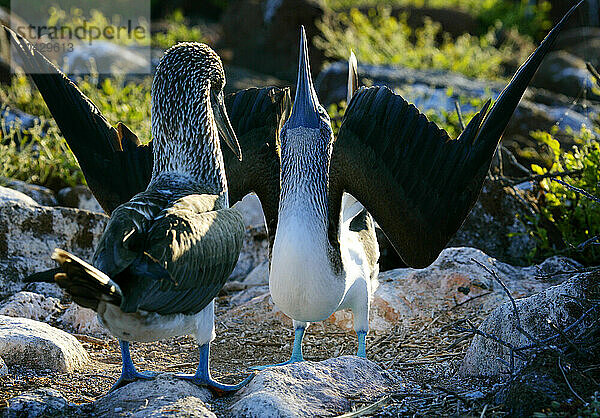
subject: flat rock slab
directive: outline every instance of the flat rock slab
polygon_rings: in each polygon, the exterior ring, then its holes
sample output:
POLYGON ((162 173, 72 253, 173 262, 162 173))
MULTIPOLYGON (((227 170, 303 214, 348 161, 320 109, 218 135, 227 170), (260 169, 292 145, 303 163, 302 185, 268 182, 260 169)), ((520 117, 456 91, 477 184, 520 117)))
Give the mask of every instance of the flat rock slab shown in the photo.
POLYGON ((177 378, 170 374, 160 374, 156 379, 131 383, 113 392, 106 395, 92 404, 84 405, 81 409, 83 414, 93 414, 97 416, 117 416, 140 417, 159 416, 180 417, 217 417, 210 409, 208 403, 213 397, 208 389, 199 387, 187 381, 177 378))
POLYGON ((349 411, 352 406, 352 400, 359 399, 366 402, 378 400, 395 382, 391 375, 373 362, 353 356, 344 356, 319 362, 308 361, 267 369, 258 373, 250 383, 235 395, 235 402, 229 411, 232 416, 257 417, 278 417, 333 416, 349 411))
POLYGON ((84 365, 89 362, 89 356, 79 341, 68 333, 41 322, 23 318, 14 318, 0 315, 0 354, 8 366, 17 366, 34 369, 47 369, 57 372, 70 372, 84 365))

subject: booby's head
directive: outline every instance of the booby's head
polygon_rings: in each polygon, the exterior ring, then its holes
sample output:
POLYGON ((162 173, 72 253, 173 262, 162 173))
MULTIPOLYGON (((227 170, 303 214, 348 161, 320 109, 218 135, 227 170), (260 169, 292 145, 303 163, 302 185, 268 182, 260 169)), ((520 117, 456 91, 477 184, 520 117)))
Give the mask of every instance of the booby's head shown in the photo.
POLYGON ((299 62, 298 76, 292 113, 282 129, 280 138, 283 154, 290 145, 293 149, 304 148, 312 148, 318 151, 324 151, 329 156, 333 135, 329 116, 319 102, 313 83, 311 75, 306 35, 303 25, 301 28, 299 62))
POLYGON ((219 56, 207 45, 200 43, 180 43, 166 51, 157 68, 152 87, 152 132, 155 149, 163 154, 160 158, 159 170, 186 170, 190 160, 203 158, 199 154, 212 150, 216 157, 220 156, 219 135, 241 160, 241 150, 225 109, 223 89, 225 84, 225 73, 219 56))

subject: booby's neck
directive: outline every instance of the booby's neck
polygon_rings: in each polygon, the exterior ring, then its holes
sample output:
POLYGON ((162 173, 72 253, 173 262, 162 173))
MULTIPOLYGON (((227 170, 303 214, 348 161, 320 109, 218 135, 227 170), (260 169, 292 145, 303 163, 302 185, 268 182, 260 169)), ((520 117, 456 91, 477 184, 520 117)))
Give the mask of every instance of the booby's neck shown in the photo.
POLYGON ((210 92, 210 83, 204 85, 188 85, 183 91, 190 92, 182 97, 171 95, 169 91, 163 91, 163 85, 155 86, 154 97, 152 105, 152 127, 154 154, 154 161, 152 182, 162 174, 171 172, 187 176, 208 192, 220 195, 226 195, 227 187, 223 158, 216 124, 211 107, 210 92))
POLYGON ((327 201, 328 189, 328 176, 331 151, 331 142, 329 138, 321 138, 326 132, 315 135, 315 129, 300 127, 283 131, 281 142, 281 191, 279 207, 279 216, 280 224, 289 220, 294 220, 307 227, 306 232, 326 238, 328 226, 328 205, 327 201))

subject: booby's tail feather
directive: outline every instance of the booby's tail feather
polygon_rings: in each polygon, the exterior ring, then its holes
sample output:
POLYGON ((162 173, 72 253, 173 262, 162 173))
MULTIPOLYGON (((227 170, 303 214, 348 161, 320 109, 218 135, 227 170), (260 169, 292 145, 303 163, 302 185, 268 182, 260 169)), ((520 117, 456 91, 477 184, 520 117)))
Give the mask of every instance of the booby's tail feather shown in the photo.
POLYGON ((52 259, 56 261, 61 265, 62 271, 54 276, 56 283, 68 293, 76 303, 84 307, 97 310, 99 302, 102 301, 119 306, 121 305, 122 293, 118 285, 105 274, 91 265, 66 251, 57 248, 52 255, 52 259))

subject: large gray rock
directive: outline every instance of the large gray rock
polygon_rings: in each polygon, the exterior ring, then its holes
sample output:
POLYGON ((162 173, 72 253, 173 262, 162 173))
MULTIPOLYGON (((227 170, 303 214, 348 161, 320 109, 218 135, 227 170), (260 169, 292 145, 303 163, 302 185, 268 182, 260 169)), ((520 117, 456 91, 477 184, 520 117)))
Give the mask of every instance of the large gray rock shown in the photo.
POLYGON ((79 334, 96 335, 100 336, 111 335, 109 331, 100 323, 96 312, 91 309, 85 308, 80 306, 75 303, 71 303, 67 308, 59 319, 62 326, 79 334))
POLYGON ((0 177, 0 183, 11 189, 16 190, 27 195, 40 205, 47 206, 56 206, 58 203, 53 191, 45 187, 13 179, 0 177))
POLYGON ((4 418, 37 417, 54 417, 65 416, 70 409, 74 409, 74 405, 70 405, 69 403, 59 391, 49 388, 40 388, 20 395, 9 400, 7 408, 1 411, 4 418))
POLYGON ((83 407, 82 412, 88 414, 92 413, 97 416, 118 416, 125 415, 131 417, 156 417, 160 416, 181 417, 216 417, 208 404, 212 397, 208 389, 199 387, 191 383, 168 374, 162 374, 153 380, 145 380, 134 382, 106 395, 94 403, 83 407))
POLYGON ((61 309, 60 300, 53 297, 47 297, 43 295, 31 292, 23 291, 15 294, 0 303, 0 315, 15 317, 26 318, 39 321, 49 322, 53 316, 57 316, 61 309))
POLYGON ((249 384, 235 395, 235 402, 229 411, 232 416, 257 417, 299 417, 334 416, 349 411, 353 400, 359 399, 365 402, 375 401, 387 392, 394 383, 392 376, 373 362, 353 356, 345 356, 318 362, 309 361, 268 369, 257 374, 249 384))
POLYGON ((8 368, 6 364, 2 358, 0 356, 0 376, 3 376, 8 374, 8 368))
POLYGON ((265 226, 264 225, 253 227, 247 227, 242 246, 242 249, 237 263, 230 277, 230 280, 243 280, 252 270, 269 257, 268 238, 265 226))
POLYGON ((566 51, 554 51, 549 53, 540 66, 532 82, 532 85, 566 95, 572 98, 577 98, 581 95, 583 90, 586 90, 586 98, 597 101, 600 101, 600 96, 592 90, 593 82, 591 75, 587 69, 584 60, 566 51))
POLYGON ((36 205, 28 196, 19 200, 11 198, 3 198, 0 194, 0 284, 0 298, 5 297, 18 291, 23 287, 21 279, 31 274, 51 268, 56 267, 55 262, 51 260, 50 256, 55 248, 59 247, 71 252, 84 259, 90 259, 108 220, 106 215, 81 210, 57 207, 53 208, 36 205))
POLYGON ((11 188, 0 186, 0 202, 13 203, 35 206, 39 204, 29 196, 24 193, 20 191, 15 190, 11 188))
MULTIPOLYGON (((515 300, 520 319, 521 327, 536 340, 543 340, 558 333, 551 324, 563 330, 576 322, 584 312, 582 301, 590 301, 597 300, 600 295, 600 272, 576 274, 567 281, 526 298, 515 300)), ((461 366, 460 373, 464 376, 498 376, 507 371, 506 363, 499 361, 510 362, 510 349, 492 339, 477 335, 473 339, 461 366)), ((525 334, 518 329, 514 308, 509 301, 494 310, 479 327, 480 331, 493 336, 514 347, 523 347, 533 343, 525 334)), ((575 328, 570 330, 570 335, 576 334, 590 324, 582 320, 575 328)), ((525 364, 525 360, 515 357, 515 369, 517 370, 525 364)), ((525 356, 531 352, 524 351, 525 356)))
POLYGON ((78 185, 76 186, 68 187, 61 189, 58 193, 58 203, 62 206, 87 210, 93 212, 105 213, 89 188, 84 185, 78 185))
POLYGON ((71 372, 89 362, 89 356, 81 344, 76 338, 65 332, 44 323, 24 318, 13 318, 6 316, 0 316, 0 354, 7 365, 40 370, 48 369, 60 373, 71 372))
POLYGON ((66 53, 64 57, 65 63, 70 75, 82 76, 87 74, 96 73, 105 76, 151 74, 150 48, 145 48, 137 49, 119 45, 115 43, 104 41, 96 41, 91 45, 83 43, 75 46, 73 51, 66 53))

